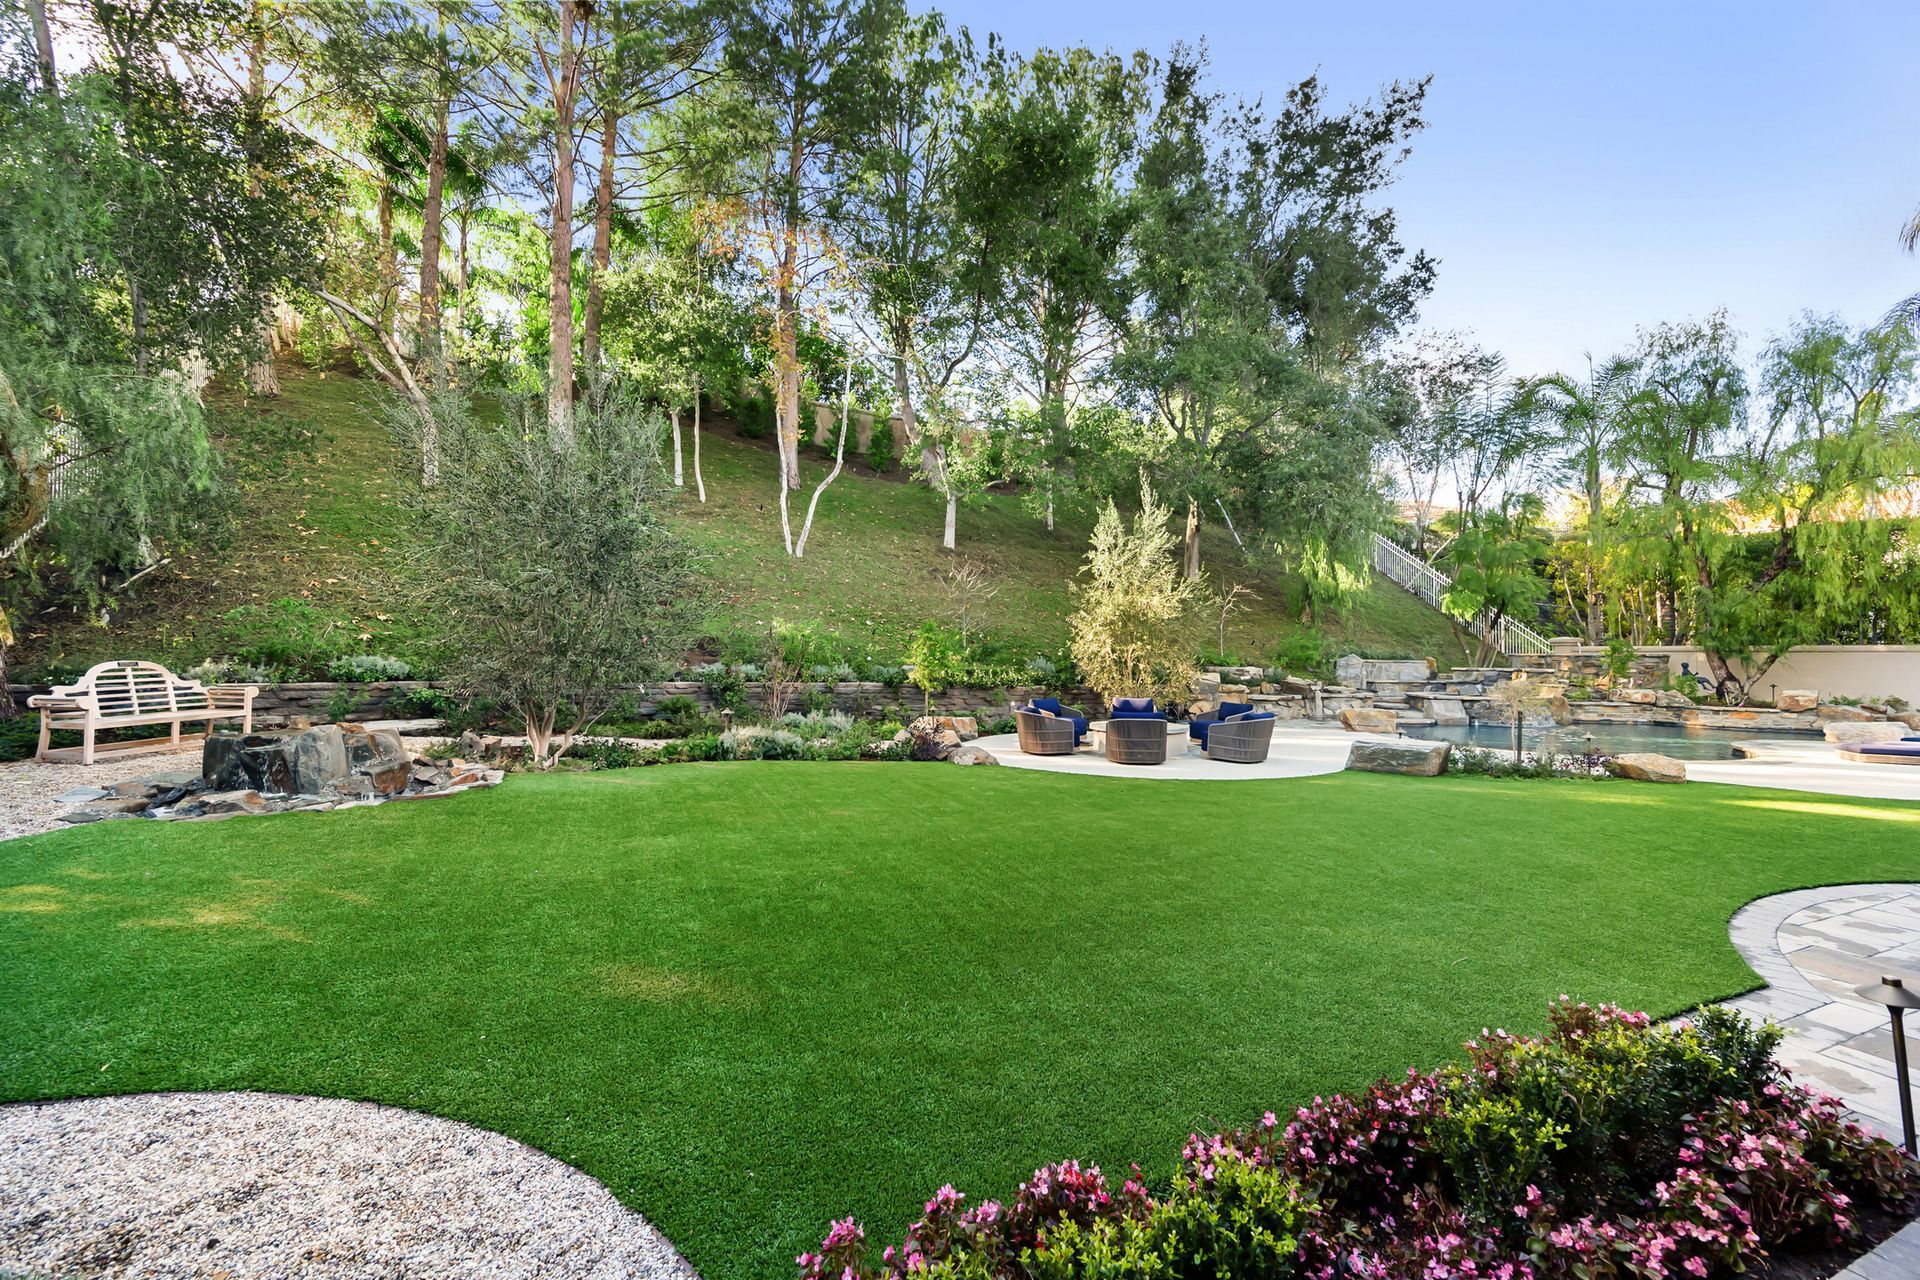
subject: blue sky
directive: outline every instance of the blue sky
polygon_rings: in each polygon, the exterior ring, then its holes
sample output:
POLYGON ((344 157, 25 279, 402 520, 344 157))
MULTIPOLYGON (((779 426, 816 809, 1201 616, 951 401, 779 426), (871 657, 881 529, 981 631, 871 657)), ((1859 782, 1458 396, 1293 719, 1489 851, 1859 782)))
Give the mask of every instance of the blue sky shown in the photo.
POLYGON ((941 6, 956 23, 1003 33, 1016 48, 1075 42, 1162 54, 1175 40, 1206 36, 1220 88, 1272 98, 1316 69, 1341 100, 1365 97, 1384 81, 1433 73, 1428 125, 1392 194, 1406 240, 1440 258, 1438 285, 1423 310, 1421 328, 1471 330, 1484 345, 1507 353, 1514 373, 1584 370, 1584 352, 1602 356, 1631 342, 1636 326, 1728 308, 1752 351, 1802 309, 1868 322, 1920 286, 1920 260, 1900 250, 1895 235, 1920 200, 1920 3, 1904 0, 1621 3, 1316 3, 1233 0, 949 0, 941 6))

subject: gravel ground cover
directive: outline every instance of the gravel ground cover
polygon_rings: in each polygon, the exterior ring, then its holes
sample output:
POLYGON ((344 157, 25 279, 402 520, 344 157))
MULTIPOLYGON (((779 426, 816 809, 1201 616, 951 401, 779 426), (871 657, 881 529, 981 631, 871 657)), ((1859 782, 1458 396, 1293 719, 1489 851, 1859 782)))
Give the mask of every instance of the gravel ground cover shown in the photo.
POLYGON ((337 1099, 231 1092, 144 1094, 0 1107, 0 1275, 335 1280, 432 1276, 439 1280, 514 1280, 562 1276, 584 1280, 695 1280, 693 1271, 661 1235, 586 1174, 502 1135, 422 1113, 337 1099))

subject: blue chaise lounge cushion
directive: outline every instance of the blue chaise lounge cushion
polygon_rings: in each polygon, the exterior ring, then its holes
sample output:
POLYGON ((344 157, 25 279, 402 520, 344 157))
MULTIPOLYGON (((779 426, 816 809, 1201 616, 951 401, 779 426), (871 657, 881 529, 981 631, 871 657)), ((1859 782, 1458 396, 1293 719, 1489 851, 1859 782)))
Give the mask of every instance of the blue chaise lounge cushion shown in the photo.
POLYGON ((1074 726, 1074 740, 1077 747, 1087 732, 1089 723, 1086 717, 1079 715, 1070 709, 1064 708, 1058 698, 1051 697, 1033 698, 1028 705, 1029 710, 1044 711, 1057 717, 1070 720, 1074 726))
POLYGON ((1189 738, 1205 747, 1208 726, 1242 715, 1253 712, 1253 705, 1249 703, 1222 702, 1216 710, 1189 723, 1189 738))

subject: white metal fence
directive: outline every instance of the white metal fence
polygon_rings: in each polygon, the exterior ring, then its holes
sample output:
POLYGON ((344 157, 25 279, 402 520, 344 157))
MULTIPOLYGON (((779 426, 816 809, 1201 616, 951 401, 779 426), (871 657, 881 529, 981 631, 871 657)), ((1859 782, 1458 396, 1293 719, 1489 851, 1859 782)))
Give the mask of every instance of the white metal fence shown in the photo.
MULTIPOLYGON (((1443 609, 1443 598, 1452 585, 1451 580, 1418 558, 1379 534, 1374 534, 1373 563, 1378 571, 1437 609, 1443 609)), ((1492 643, 1510 658, 1546 655, 1552 651, 1548 638, 1512 618, 1502 618, 1493 628, 1492 643)), ((1487 639, 1487 624, 1485 618, 1476 618, 1466 625, 1476 635, 1487 639)))

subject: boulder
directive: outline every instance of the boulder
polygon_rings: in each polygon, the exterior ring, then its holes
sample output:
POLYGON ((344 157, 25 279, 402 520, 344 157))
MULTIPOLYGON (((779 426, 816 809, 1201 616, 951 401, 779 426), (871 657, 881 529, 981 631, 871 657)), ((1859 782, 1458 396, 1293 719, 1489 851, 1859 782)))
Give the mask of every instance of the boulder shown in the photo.
POLYGON ((1397 717, 1392 710, 1350 707, 1339 710, 1338 718, 1343 728, 1351 732, 1378 733, 1395 733, 1397 728, 1397 717))
POLYGON ((1605 764, 1606 771, 1614 776, 1644 782, 1677 783, 1686 781, 1686 769, 1682 761, 1657 753, 1626 753, 1608 758, 1605 764))
POLYGON ((1363 678, 1370 681, 1380 681, 1404 684, 1422 682, 1431 678, 1433 674, 1432 664, 1426 659, 1372 659, 1364 661, 1363 678))
POLYGON ((206 793, 199 797, 195 805, 206 815, 267 812, 269 807, 259 792, 250 789, 244 790, 237 789, 228 791, 206 793))
POLYGON ((204 739, 202 776, 208 785, 218 790, 244 789, 251 784, 241 747, 246 739, 236 735, 214 735, 204 739))
POLYGON ((353 799, 361 799, 370 798, 374 791, 373 784, 369 778, 355 775, 338 780, 333 785, 333 791, 342 798, 353 799))
POLYGON ((1674 690, 1661 690, 1656 696, 1655 705, 1665 708, 1676 709, 1691 709, 1696 704, 1684 694, 1674 690))
POLYGON ((1652 705, 1656 703, 1657 696, 1654 690, 1629 688, 1620 690, 1614 692, 1613 699, 1616 701, 1640 705, 1652 705))
POLYGON ((1334 666, 1335 679, 1337 683, 1353 687, 1364 687, 1367 675, 1367 661, 1355 653, 1338 658, 1334 666))
POLYGON ((1847 743, 1897 741, 1906 736, 1910 731, 1908 726, 1897 720, 1859 722, 1847 721, 1829 722, 1823 726, 1824 738, 1831 743, 1847 743))
POLYGON ((943 716, 938 719, 941 727, 952 730, 964 741, 970 741, 979 736, 977 718, 968 716, 943 716))
POLYGON ((1920 711, 1891 712, 1888 718, 1906 725, 1910 729, 1920 733, 1920 711))
POLYGON ((82 809, 102 815, 114 813, 136 814, 145 810, 150 803, 144 793, 133 796, 112 796, 96 799, 84 805, 82 809))
POLYGON ((1407 739, 1388 742, 1364 741, 1352 744, 1346 764, 1347 769, 1352 770, 1418 776, 1437 776, 1444 772, 1450 751, 1450 743, 1407 739))
POLYGON ((355 769, 355 776, 366 780, 375 794, 385 796, 397 794, 405 790, 413 779, 415 771, 411 762, 403 753, 373 760, 355 769))
POLYGON ((1823 722, 1837 721, 1842 722, 1863 722, 1877 718, 1862 708, 1838 704, 1819 704, 1814 709, 1816 718, 1823 722))
POLYGON ((1802 712, 1812 710, 1819 704, 1819 693, 1813 690, 1783 690, 1777 696, 1775 705, 1778 710, 1786 712, 1802 712))
POLYGON ((1429 701, 1428 707, 1429 713, 1436 725, 1453 726, 1463 726, 1470 723, 1464 703, 1456 698, 1434 698, 1429 701))
POLYGON ((998 765, 999 761, 991 752, 975 744, 966 744, 957 749, 949 758, 951 763, 964 766, 985 765, 998 765))

